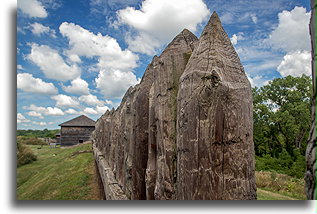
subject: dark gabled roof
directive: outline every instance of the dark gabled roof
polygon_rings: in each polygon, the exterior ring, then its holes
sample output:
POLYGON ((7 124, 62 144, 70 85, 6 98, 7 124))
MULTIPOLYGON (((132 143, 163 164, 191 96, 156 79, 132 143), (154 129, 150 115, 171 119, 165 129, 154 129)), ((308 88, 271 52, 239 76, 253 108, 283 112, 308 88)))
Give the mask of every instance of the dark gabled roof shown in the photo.
POLYGON ((95 121, 91 119, 84 115, 82 115, 80 116, 68 121, 58 125, 61 126, 77 126, 75 127, 82 126, 87 126, 91 127, 93 126, 94 128, 95 124, 95 121))

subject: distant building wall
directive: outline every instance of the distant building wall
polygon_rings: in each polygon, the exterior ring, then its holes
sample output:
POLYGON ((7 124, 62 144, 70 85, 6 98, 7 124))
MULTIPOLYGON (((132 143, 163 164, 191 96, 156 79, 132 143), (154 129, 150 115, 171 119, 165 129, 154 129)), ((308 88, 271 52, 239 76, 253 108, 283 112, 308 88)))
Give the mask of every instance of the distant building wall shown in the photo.
POLYGON ((67 146, 74 145, 80 143, 82 143, 90 139, 90 136, 93 131, 94 131, 95 127, 74 127, 62 126, 61 129, 61 134, 60 141, 62 146, 67 146))
POLYGON ((62 143, 60 141, 60 134, 57 134, 56 137, 56 143, 58 144, 62 143))

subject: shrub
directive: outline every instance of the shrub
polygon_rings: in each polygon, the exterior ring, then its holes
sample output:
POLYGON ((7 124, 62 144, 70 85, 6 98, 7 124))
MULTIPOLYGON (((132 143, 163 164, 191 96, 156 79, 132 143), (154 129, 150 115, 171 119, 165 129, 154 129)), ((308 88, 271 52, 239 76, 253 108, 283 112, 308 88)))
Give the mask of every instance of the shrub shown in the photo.
POLYGON ((20 142, 18 142, 17 145, 17 167, 30 163, 37 160, 36 154, 35 156, 32 151, 32 150, 22 143, 20 142))
POLYGON ((38 138, 33 137, 29 137, 19 136, 17 137, 17 141, 27 145, 45 145, 46 143, 42 140, 38 138))
POLYGON ((283 149, 278 158, 274 158, 269 155, 265 155, 261 157, 256 156, 256 170, 259 171, 267 171, 276 172, 289 175, 298 178, 303 178, 304 176, 306 165, 304 156, 302 156, 298 150, 294 150, 294 157, 291 156, 283 149))
POLYGON ((306 165, 305 157, 302 156, 298 158, 293 164, 290 169, 289 169, 287 174, 289 174, 291 176, 298 178, 303 178, 305 173, 306 165))
POLYGON ((287 193, 298 198, 305 199, 304 183, 305 185, 304 179, 300 179, 294 178, 290 176, 282 174, 279 174, 275 172, 259 171, 260 172, 256 172, 256 182, 257 188, 262 188, 271 190, 277 192, 283 193, 287 193))

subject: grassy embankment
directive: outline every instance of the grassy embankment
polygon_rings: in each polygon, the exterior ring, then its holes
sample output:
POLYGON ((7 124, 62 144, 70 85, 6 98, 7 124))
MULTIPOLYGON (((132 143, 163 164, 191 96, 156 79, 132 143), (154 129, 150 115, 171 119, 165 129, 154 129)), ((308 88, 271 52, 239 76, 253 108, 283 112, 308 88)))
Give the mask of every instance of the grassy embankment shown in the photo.
POLYGON ((96 175, 92 152, 73 155, 76 151, 91 150, 91 144, 84 144, 82 145, 63 149, 59 148, 51 148, 45 145, 42 149, 38 149, 39 145, 28 145, 37 157, 37 161, 22 166, 17 168, 17 199, 20 200, 98 200, 99 196, 99 192, 95 175, 96 175))
MULTIPOLYGON (((22 200, 99 200, 99 190, 97 184, 94 162, 92 153, 83 153, 72 156, 76 151, 91 150, 91 144, 85 144, 78 146, 63 149, 59 148, 49 148, 49 146, 45 146, 41 149, 37 149, 39 145, 28 145, 37 157, 37 161, 31 163, 17 168, 17 199, 22 200)), ((304 187, 304 180, 295 178, 285 175, 272 172, 262 171, 256 172, 257 184, 257 190, 258 200, 305 200, 304 187)))
POLYGON ((305 184, 304 179, 300 179, 292 177, 287 175, 281 174, 275 172, 261 171, 256 173, 256 177, 257 191, 258 200, 305 200, 306 198, 304 190, 304 186, 305 184))

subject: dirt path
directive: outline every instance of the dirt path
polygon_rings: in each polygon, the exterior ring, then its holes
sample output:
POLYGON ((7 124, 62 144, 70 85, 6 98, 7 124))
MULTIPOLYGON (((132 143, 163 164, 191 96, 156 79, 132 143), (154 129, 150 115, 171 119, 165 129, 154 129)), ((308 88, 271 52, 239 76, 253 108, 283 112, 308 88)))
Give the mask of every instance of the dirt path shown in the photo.
POLYGON ((265 194, 275 198, 278 198, 280 200, 297 200, 297 199, 290 197, 280 194, 268 191, 261 189, 258 188, 257 191, 259 193, 265 194))

